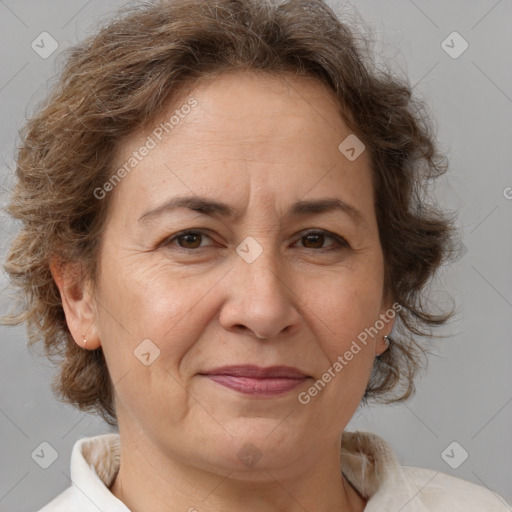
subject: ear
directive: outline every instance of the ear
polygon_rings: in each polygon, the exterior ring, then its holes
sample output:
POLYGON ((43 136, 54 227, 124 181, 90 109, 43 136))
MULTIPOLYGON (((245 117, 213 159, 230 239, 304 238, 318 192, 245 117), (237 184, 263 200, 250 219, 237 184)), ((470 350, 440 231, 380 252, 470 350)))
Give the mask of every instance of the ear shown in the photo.
POLYGON ((397 314, 403 308, 397 303, 392 301, 392 299, 387 293, 385 298, 384 298, 380 312, 379 320, 384 324, 379 333, 375 348, 375 354, 380 355, 388 349, 389 345, 385 342, 384 337, 385 335, 389 336, 394 326, 397 314))
POLYGON ((74 339, 75 343, 82 348, 93 350, 101 346, 101 342, 98 335, 97 326, 97 317, 91 283, 84 278, 84 274, 83 267, 78 263, 65 263, 57 257, 51 259, 50 267, 51 273, 56 284, 59 290, 68 327, 74 339))

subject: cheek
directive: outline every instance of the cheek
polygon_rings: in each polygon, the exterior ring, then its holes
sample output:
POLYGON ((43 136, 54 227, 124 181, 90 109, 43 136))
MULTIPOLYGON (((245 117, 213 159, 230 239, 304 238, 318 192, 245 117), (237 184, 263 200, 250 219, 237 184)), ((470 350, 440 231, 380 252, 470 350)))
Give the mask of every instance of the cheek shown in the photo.
POLYGON ((158 354, 158 362, 169 369, 177 367, 181 359, 200 335, 205 323, 204 307, 202 300, 206 290, 214 286, 217 279, 204 276, 193 278, 187 278, 165 265, 146 263, 142 264, 137 257, 130 261, 117 261, 117 268, 109 272, 105 269, 100 300, 101 333, 100 338, 108 344, 107 350, 121 352, 127 355, 126 365, 131 366, 139 362, 133 356, 141 343, 145 343, 158 354))
POLYGON ((310 300, 310 307, 325 326, 324 330, 326 334, 323 338, 325 345, 325 350, 331 360, 346 351, 352 342, 360 336, 364 338, 365 329, 372 327, 379 318, 383 288, 382 274, 374 270, 379 268, 378 262, 374 262, 373 265, 360 266, 356 268, 344 269, 335 279, 329 280, 330 284, 322 289, 317 287, 310 300))
POLYGON ((372 263, 344 270, 326 289, 315 288, 316 293, 311 298, 311 306, 317 317, 318 332, 325 333, 316 337, 327 362, 317 377, 327 383, 324 388, 322 384, 317 385, 323 390, 318 392, 319 401, 317 405, 328 403, 332 405, 328 414, 336 417, 335 425, 349 421, 348 411, 355 410, 365 391, 375 359, 375 344, 377 337, 371 329, 379 318, 382 292, 382 277, 379 273, 379 258, 375 257, 372 263))
POLYGON ((131 265, 124 267, 120 263, 115 273, 103 274, 109 278, 102 280, 102 292, 100 298, 100 335, 110 375, 114 384, 118 411, 130 411, 134 417, 157 423, 160 416, 171 424, 179 423, 189 412, 191 406, 189 397, 185 391, 187 375, 182 375, 180 363, 193 345, 202 328, 196 307, 205 291, 203 287, 193 286, 185 279, 171 278, 170 272, 163 272, 154 266, 131 265))

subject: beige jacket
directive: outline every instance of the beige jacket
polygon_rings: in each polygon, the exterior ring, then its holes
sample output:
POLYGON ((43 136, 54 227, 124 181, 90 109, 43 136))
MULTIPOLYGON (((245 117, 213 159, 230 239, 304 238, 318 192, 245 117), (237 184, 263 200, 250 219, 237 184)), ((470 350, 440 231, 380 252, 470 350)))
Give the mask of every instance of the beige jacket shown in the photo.
MULTIPOLYGON (((435 511, 458 512, 512 512, 512 508, 498 495, 479 485, 433 470, 401 465, 388 444, 380 437, 372 433, 345 431, 342 437, 342 471, 345 476, 367 501, 365 512, 418 512, 435 511)), ((120 434, 106 434, 77 441, 73 448, 70 467, 72 485, 38 512, 130 512, 128 508, 109 491, 120 466, 120 434)))

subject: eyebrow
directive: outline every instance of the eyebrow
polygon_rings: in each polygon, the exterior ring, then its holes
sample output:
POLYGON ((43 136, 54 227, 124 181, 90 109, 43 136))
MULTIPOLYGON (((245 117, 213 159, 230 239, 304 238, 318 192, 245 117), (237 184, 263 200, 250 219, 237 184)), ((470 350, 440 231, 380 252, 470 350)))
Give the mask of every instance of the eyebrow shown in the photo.
MULTIPOLYGON (((237 212, 233 207, 225 203, 208 198, 196 196, 178 196, 167 201, 161 205, 151 210, 146 212, 139 217, 138 221, 143 222, 160 216, 177 208, 187 208, 204 215, 237 218, 237 212)), ((313 214, 320 214, 338 211, 344 213, 352 219, 356 225, 366 224, 366 220, 362 213, 353 206, 337 198, 324 198, 313 200, 301 200, 294 203, 284 217, 292 217, 303 216, 313 214)))

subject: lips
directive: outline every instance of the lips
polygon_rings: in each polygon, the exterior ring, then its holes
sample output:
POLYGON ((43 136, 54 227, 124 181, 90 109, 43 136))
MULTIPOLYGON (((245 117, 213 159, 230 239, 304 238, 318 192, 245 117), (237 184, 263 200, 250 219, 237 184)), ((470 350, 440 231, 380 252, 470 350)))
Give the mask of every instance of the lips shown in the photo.
POLYGON ((200 374, 219 384, 245 394, 268 397, 283 394, 292 390, 310 377, 295 367, 281 366, 261 367, 254 365, 239 365, 235 366, 225 366, 206 371, 200 374))

